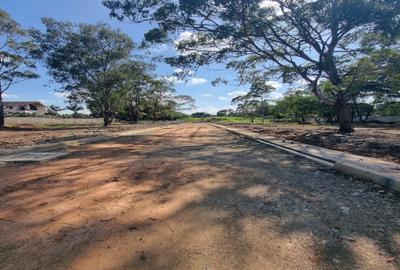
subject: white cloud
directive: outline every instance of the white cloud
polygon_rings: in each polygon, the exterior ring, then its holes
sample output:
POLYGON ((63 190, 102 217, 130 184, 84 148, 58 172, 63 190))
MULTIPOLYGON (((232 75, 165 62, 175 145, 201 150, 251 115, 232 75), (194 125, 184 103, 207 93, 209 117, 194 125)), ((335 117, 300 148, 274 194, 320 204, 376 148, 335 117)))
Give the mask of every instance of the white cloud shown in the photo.
MULTIPOLYGON (((298 80, 293 83, 296 86, 305 87, 309 86, 309 82, 302 78, 298 80)), ((316 78, 316 76, 311 75, 308 77, 312 80, 315 80, 316 78)), ((319 82, 322 82, 327 80, 324 78, 319 78, 319 82)))
POLYGON ((272 92, 271 94, 270 92, 269 98, 272 100, 279 100, 283 98, 284 94, 280 92, 272 92))
POLYGON ((204 93, 202 94, 201 95, 201 96, 206 97, 212 97, 212 94, 208 93, 204 93))
POLYGON ((296 85, 305 86, 307 85, 307 81, 304 79, 300 79, 296 81, 294 81, 295 86, 296 85))
MULTIPOLYGON (((274 11, 275 15, 279 16, 283 14, 279 4, 275 1, 267 0, 263 0, 259 5, 260 8, 272 8, 274 11)), ((285 13, 287 10, 288 9, 285 9, 285 13)))
POLYGON ((157 44, 159 45, 150 48, 149 51, 152 53, 160 53, 170 51, 174 51, 175 49, 175 48, 167 44, 157 44))
POLYGON ((204 78, 201 78, 195 77, 191 79, 190 79, 187 84, 192 85, 197 85, 206 83, 208 81, 204 78))
POLYGON ((184 82, 177 77, 175 76, 167 76, 163 78, 169 82, 174 83, 182 83, 184 82))
POLYGON ((202 54, 208 52, 217 52, 223 49, 225 49, 231 47, 231 44, 230 39, 218 40, 214 40, 209 37, 206 36, 198 33, 193 33, 189 31, 183 31, 175 40, 175 46, 177 47, 181 42, 186 41, 195 41, 199 40, 200 37, 204 37, 208 39, 207 45, 200 45, 192 47, 182 49, 178 51, 178 54, 185 55, 191 54, 193 53, 198 54, 202 54))
POLYGON ((221 100, 225 101, 229 99, 228 98, 224 96, 218 96, 218 99, 221 100))
POLYGON ((15 94, 10 94, 4 93, 3 96, 5 98, 17 98, 20 96, 15 94))
POLYGON ((179 74, 187 75, 192 76, 194 75, 194 72, 191 70, 187 69, 185 70, 181 68, 175 68, 174 71, 174 73, 179 74))
POLYGON ((234 91, 227 93, 228 97, 232 97, 233 98, 241 95, 245 95, 247 92, 245 91, 238 90, 234 91))
POLYGON ((263 0, 259 5, 260 8, 271 8, 269 7, 275 8, 279 7, 279 4, 276 2, 269 0, 263 0))
POLYGON ((280 82, 276 81, 269 81, 266 83, 272 86, 277 90, 278 90, 284 85, 280 82))
POLYGON ((181 33, 180 33, 179 37, 176 39, 176 43, 179 43, 180 41, 187 40, 191 40, 194 36, 195 35, 191 32, 189 31, 185 31, 181 33))
POLYGON ((187 80, 183 80, 178 78, 179 77, 173 76, 172 76, 165 77, 166 80, 173 83, 191 85, 196 85, 203 84, 207 82, 207 79, 198 77, 194 77, 187 80))
POLYGON ((57 98, 64 99, 68 96, 68 94, 63 92, 50 92, 48 93, 57 97, 57 98))

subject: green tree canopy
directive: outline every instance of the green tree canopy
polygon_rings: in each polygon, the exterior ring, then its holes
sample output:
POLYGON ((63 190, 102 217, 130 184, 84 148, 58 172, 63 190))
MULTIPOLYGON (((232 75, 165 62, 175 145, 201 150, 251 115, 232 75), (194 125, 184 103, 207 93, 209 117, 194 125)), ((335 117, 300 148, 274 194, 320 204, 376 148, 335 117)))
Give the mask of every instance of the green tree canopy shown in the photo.
POLYGON ((150 42, 176 42, 176 36, 182 33, 191 38, 178 41, 178 49, 182 52, 176 57, 167 59, 168 63, 183 67, 196 67, 216 62, 226 62, 228 67, 237 70, 243 79, 250 73, 266 78, 277 77, 285 82, 304 81, 315 95, 325 103, 334 106, 339 119, 341 131, 348 132, 352 130, 348 91, 343 83, 343 79, 350 65, 360 57, 360 42, 367 33, 383 33, 391 37, 398 35, 400 31, 398 15, 400 10, 400 2, 396 0, 377 1, 371 0, 242 0, 155 0, 151 1, 141 0, 103 0, 104 5, 110 9, 112 15, 120 19, 127 18, 137 23, 149 21, 157 26, 146 34, 146 39, 150 42), (334 94, 326 97, 318 86, 322 80, 328 80, 333 86, 334 94))
POLYGON ((149 91, 151 86, 154 75, 152 74, 153 66, 140 61, 131 60, 124 63, 120 66, 120 72, 124 75, 123 86, 126 92, 125 103, 124 109, 128 114, 128 119, 136 123, 137 123, 142 116, 143 111, 145 106, 147 91, 149 91))
POLYGON ((302 123, 306 122, 310 117, 315 116, 319 113, 319 109, 321 105, 319 101, 315 96, 311 96, 309 93, 302 91, 297 91, 292 94, 286 96, 281 100, 277 102, 274 109, 276 113, 280 114, 285 117, 292 118, 292 120, 302 123))
POLYGON ((11 16, 3 10, 0 9, 0 128, 4 127, 3 95, 5 91, 9 89, 12 85, 21 81, 39 77, 35 72, 36 65, 33 59, 32 59, 37 49, 33 43, 32 43, 26 30, 23 30, 17 22, 11 18, 11 16))
POLYGON ((48 69, 49 74, 53 77, 56 82, 62 85, 62 90, 67 92, 71 95, 79 98, 84 101, 104 117, 104 126, 110 125, 114 118, 115 112, 120 105, 126 92, 123 86, 124 75, 120 70, 120 66, 131 57, 131 53, 134 47, 134 44, 130 37, 118 30, 113 30, 107 24, 99 23, 94 25, 88 24, 81 24, 77 25, 67 22, 60 22, 47 18, 42 20, 46 27, 46 31, 42 33, 37 31, 33 34, 40 46, 44 62, 48 69))
POLYGON ((374 50, 361 58, 349 68, 348 72, 344 77, 343 82, 349 90, 349 95, 353 100, 358 99, 373 98, 375 105, 380 104, 400 97, 400 51, 392 48, 383 48, 378 50, 374 50))
POLYGON ((176 91, 173 87, 172 83, 169 82, 165 80, 152 80, 151 82, 149 91, 147 93, 147 102, 149 106, 151 113, 152 117, 152 121, 155 122, 158 118, 159 115, 161 111, 161 108, 167 105, 172 98, 172 94, 176 91))

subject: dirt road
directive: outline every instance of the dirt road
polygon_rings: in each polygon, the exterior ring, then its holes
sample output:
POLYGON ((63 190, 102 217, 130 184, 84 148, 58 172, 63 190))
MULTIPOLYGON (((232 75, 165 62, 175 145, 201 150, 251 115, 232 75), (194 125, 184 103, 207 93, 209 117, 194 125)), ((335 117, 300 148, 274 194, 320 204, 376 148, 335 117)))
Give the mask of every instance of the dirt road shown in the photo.
POLYGON ((0 269, 176 269, 400 269, 400 196, 386 191, 376 186, 337 175, 304 160, 265 146, 239 138, 207 124, 183 124, 165 128, 147 135, 123 138, 110 142, 85 146, 75 150, 67 158, 38 165, 11 166, 0 168, 0 269))
MULTIPOLYGON (((28 126, 28 125, 16 127, 10 127, 0 130, 0 149, 13 149, 25 146, 31 146, 40 144, 55 143, 70 140, 74 140, 87 138, 95 136, 107 135, 128 130, 137 130, 159 126, 166 125, 166 122, 148 123, 150 122, 143 122, 136 124, 114 124, 106 128, 87 124, 67 126, 63 127, 54 127, 28 126)), ((76 119, 80 121, 85 119, 76 119)))

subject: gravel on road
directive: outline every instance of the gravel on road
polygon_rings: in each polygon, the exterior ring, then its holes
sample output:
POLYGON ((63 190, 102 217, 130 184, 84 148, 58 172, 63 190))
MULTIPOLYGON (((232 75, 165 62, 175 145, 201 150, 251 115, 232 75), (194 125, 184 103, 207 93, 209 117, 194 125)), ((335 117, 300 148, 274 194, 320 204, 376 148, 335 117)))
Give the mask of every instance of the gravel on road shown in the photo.
POLYGON ((240 138, 208 124, 183 124, 172 127, 166 127, 146 135, 121 138, 77 148, 66 158, 41 164, 6 166, 0 168, 0 269, 186 269, 400 269, 400 196, 376 185, 341 176, 307 161, 276 149, 240 138))

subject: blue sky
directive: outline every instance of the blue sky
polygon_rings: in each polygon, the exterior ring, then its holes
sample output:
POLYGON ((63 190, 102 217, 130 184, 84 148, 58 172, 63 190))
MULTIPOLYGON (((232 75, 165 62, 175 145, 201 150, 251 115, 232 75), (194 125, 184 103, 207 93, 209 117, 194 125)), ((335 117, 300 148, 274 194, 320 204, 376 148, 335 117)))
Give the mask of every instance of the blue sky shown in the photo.
MULTIPOLYGON (((135 42, 141 42, 144 33, 152 26, 143 24, 139 25, 127 22, 120 22, 117 20, 109 17, 108 10, 101 4, 101 0, 1 0, 0 8, 7 12, 26 29, 32 27, 43 30, 43 26, 41 22, 41 17, 50 17, 60 20, 70 21, 76 23, 95 23, 100 21, 108 23, 114 28, 118 28, 132 37, 135 42)), ((226 69, 220 65, 211 65, 213 66, 202 67, 197 73, 194 78, 189 78, 187 82, 175 82, 177 94, 186 94, 190 95, 196 99, 196 109, 193 111, 204 111, 215 114, 218 110, 232 107, 230 101, 235 95, 243 94, 246 90, 246 86, 238 86, 235 80, 235 73, 226 69), (211 81, 218 77, 223 77, 228 80, 228 84, 215 87, 211 86, 211 81)), ((42 67, 38 67, 38 73, 42 76, 38 79, 26 81, 16 84, 5 93, 5 100, 38 100, 48 105, 52 104, 62 106, 64 105, 64 99, 61 93, 56 92, 57 85, 51 83, 51 78, 46 73, 46 69, 42 67)), ((170 76, 175 70, 162 62, 157 65, 157 73, 161 76, 170 76)), ((284 91, 288 88, 278 82, 271 83, 278 89, 272 96, 274 98, 279 98, 284 91)), ((151 50, 151 54, 158 54, 171 53, 172 48, 158 46, 151 50)))

